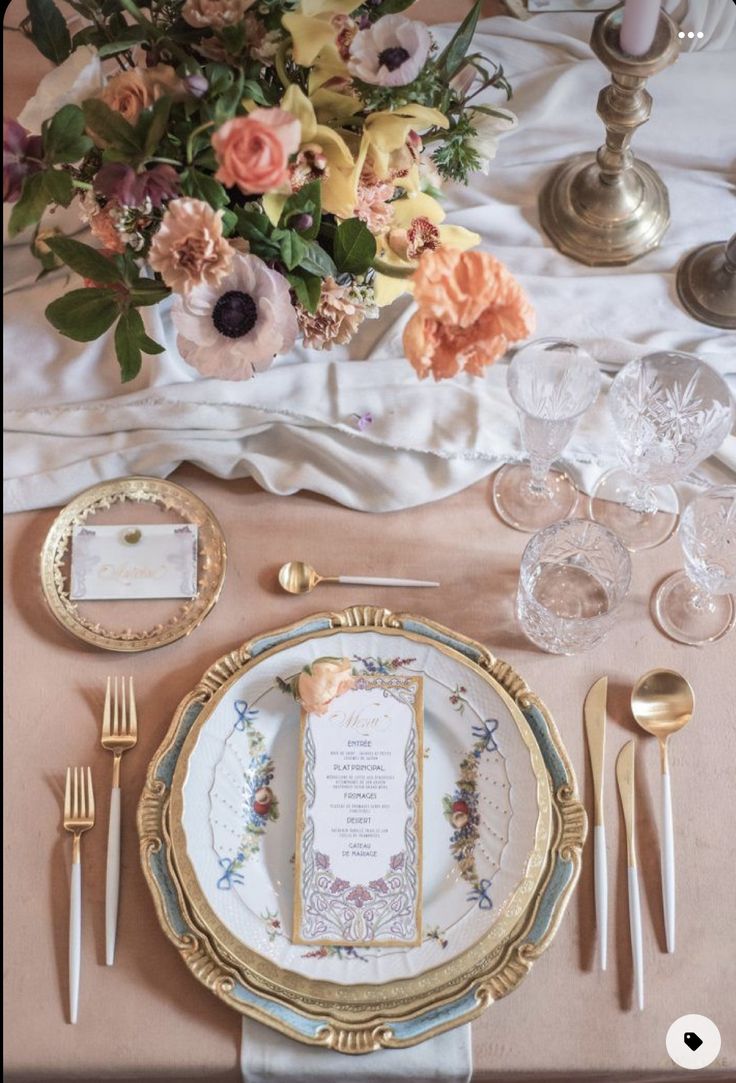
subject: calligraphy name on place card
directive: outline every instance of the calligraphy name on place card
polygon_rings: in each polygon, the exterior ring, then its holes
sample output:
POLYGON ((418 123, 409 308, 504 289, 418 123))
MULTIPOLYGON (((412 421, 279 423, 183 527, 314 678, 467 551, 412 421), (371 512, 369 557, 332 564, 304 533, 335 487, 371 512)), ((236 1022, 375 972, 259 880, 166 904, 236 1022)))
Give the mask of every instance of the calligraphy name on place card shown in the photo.
POLYGON ((197 527, 189 524, 77 526, 73 532, 72 541, 70 598, 74 601, 96 600, 191 598, 197 594, 197 570, 198 536, 197 527))
POLYGON ((422 677, 382 676, 353 677, 352 686, 332 701, 322 715, 302 708, 300 735, 301 792, 298 806, 293 939, 300 944, 350 946, 404 946, 421 944, 423 704, 422 677))

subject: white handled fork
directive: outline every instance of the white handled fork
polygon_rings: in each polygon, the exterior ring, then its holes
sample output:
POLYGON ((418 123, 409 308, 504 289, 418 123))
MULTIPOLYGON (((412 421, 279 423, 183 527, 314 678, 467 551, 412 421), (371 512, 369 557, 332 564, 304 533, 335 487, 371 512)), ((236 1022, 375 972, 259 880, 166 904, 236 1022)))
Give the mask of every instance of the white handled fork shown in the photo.
POLYGON ((102 747, 114 753, 107 851, 105 923, 106 931, 106 962, 109 967, 113 965, 115 952, 120 878, 121 806, 120 772, 121 760, 124 752, 134 747, 137 741, 137 715, 132 676, 129 680, 129 691, 127 697, 125 679, 114 678, 111 703, 111 678, 108 676, 103 718, 102 747))
POLYGON ((95 820, 95 809, 91 770, 75 767, 66 770, 63 827, 73 835, 72 865, 71 870, 69 931, 69 1022, 75 1024, 78 1018, 81 958, 81 835, 93 827, 95 820))

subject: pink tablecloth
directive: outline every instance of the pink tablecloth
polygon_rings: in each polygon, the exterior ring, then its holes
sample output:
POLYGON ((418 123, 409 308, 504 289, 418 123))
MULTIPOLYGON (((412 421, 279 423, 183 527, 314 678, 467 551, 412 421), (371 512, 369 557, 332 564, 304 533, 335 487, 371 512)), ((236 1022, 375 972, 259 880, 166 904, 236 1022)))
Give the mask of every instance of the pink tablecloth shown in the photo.
POLYGON ((708 1015, 720 1026, 724 1044, 714 1067, 700 1077, 736 1078, 733 899, 736 835, 731 831, 736 734, 733 694, 734 637, 702 650, 675 645, 655 630, 647 611, 652 587, 680 562, 677 543, 635 556, 632 592, 610 640, 590 654, 568 659, 544 655, 527 643, 513 618, 513 595, 525 536, 503 527, 490 511, 487 481, 442 502, 394 514, 368 517, 307 494, 284 499, 262 492, 250 481, 222 482, 185 467, 174 476, 208 501, 224 528, 231 555, 222 599, 203 625, 179 644, 130 658, 89 650, 59 629, 43 607, 38 576, 38 553, 55 511, 26 513, 6 518, 5 565, 6 612, 5 767, 5 1069, 9 1080, 120 1079, 237 1081, 240 1020, 195 981, 160 931, 138 859, 134 812, 146 767, 179 701, 215 658, 253 635, 316 611, 372 602, 428 616, 485 642, 515 666, 551 708, 572 757, 588 809, 592 790, 584 751, 581 708, 585 692, 596 677, 608 673, 611 691, 606 804, 611 888, 609 972, 601 977, 594 968, 592 864, 587 846, 582 878, 556 940, 520 987, 472 1024, 476 1081, 677 1080, 682 1074, 666 1055, 665 1036, 670 1023, 687 1012, 708 1015), (680 669, 694 685, 697 712, 691 726, 672 742, 671 755, 679 868, 677 955, 664 955, 658 855, 659 760, 654 742, 642 735, 639 745, 639 819, 647 1004, 644 1015, 632 1013, 624 844, 613 777, 614 755, 633 731, 626 704, 633 680, 654 665, 680 669), (114 970, 104 966, 104 873, 109 755, 98 746, 104 679, 108 673, 134 674, 139 698, 140 742, 124 763, 122 888, 117 960, 114 970), (63 768, 72 763, 91 763, 99 797, 99 823, 85 840, 83 972, 79 1024, 65 1023, 69 842, 60 829, 63 768), (313 595, 295 599, 278 592, 274 574, 281 561, 305 558, 325 571, 439 578, 440 590, 420 591, 323 586, 313 595))

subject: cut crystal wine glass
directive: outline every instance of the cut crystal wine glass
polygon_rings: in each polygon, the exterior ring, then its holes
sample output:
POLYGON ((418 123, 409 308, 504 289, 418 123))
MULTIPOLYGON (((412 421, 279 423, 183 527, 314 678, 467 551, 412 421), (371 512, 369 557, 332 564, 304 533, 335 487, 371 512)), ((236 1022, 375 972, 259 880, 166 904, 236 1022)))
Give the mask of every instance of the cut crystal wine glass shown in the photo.
POLYGON ((529 458, 529 462, 505 464, 495 475, 492 492, 494 507, 504 521, 518 530, 533 532, 569 516, 577 503, 578 489, 565 469, 551 467, 570 439, 581 415, 591 406, 599 393, 600 375, 598 365, 582 348, 570 342, 547 338, 531 342, 516 353, 509 367, 507 381, 510 395, 519 412, 522 441, 529 458))
POLYGON ((736 485, 714 487, 694 499, 684 510, 678 533, 684 556, 685 569, 668 577, 656 592, 654 600, 655 615, 662 630, 673 639, 686 644, 701 644, 719 639, 733 627, 736 611, 733 595, 736 591, 736 485))
POLYGON ((609 471, 600 478, 590 498, 590 516, 616 532, 631 551, 650 548, 662 543, 672 532, 677 522, 679 503, 672 483, 682 479, 720 446, 730 430, 733 419, 733 405, 727 384, 715 370, 693 355, 666 351, 653 353, 627 364, 614 379, 608 394, 608 404, 617 434, 621 466, 609 471))

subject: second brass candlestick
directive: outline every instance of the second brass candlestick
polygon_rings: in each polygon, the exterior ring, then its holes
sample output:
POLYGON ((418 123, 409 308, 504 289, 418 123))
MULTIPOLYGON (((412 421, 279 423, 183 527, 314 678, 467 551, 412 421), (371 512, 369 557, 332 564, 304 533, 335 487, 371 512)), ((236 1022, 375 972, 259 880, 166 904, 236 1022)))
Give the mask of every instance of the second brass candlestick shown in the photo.
POLYGON ((619 37, 623 9, 621 4, 595 18, 590 47, 612 73, 612 81, 599 95, 597 111, 606 128, 606 142, 597 152, 578 155, 562 164, 548 179, 539 197, 540 223, 559 251, 589 266, 626 265, 657 246, 670 222, 667 188, 651 166, 634 157, 629 147, 634 131, 649 119, 653 100, 645 88, 646 79, 675 61, 679 51, 676 25, 666 13, 661 12, 655 38, 648 52, 636 58, 621 51, 619 37))

